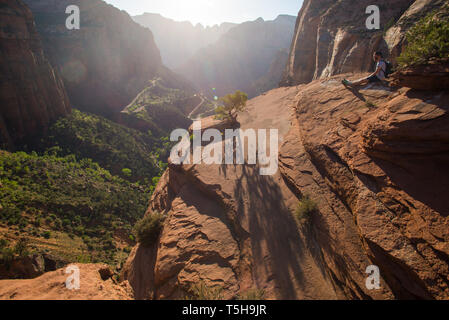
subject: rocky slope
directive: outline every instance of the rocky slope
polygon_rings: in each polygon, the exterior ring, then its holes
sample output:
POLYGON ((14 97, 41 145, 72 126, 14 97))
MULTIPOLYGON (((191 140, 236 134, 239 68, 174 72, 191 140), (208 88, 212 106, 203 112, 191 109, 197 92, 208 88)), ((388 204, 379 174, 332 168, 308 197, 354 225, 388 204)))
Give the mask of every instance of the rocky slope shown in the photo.
POLYGON ((25 0, 34 13, 38 30, 43 39, 44 48, 51 62, 61 73, 70 98, 73 105, 82 110, 108 116, 120 112, 142 90, 148 85, 148 81, 156 77, 162 77, 175 88, 182 89, 191 89, 189 84, 163 66, 158 48, 155 43, 151 31, 135 23, 128 14, 100 0, 25 0), (65 12, 68 5, 79 5, 81 19, 80 30, 68 30, 64 24, 68 16, 65 12))
POLYGON ((141 15, 132 17, 134 21, 145 27, 149 28, 153 32, 156 43, 161 52, 162 59, 165 65, 173 69, 181 66, 200 49, 212 44, 218 40, 223 35, 237 24, 231 23, 224 23, 210 27, 204 27, 200 24, 194 25, 188 21, 182 22, 175 21, 164 17, 159 14, 150 13, 146 13, 141 15))
POLYGON ((37 278, 28 280, 0 280, 0 300, 128 300, 133 299, 132 291, 127 282, 123 282, 118 284, 112 279, 103 280, 99 270, 107 270, 106 266, 98 264, 77 264, 80 270, 80 290, 68 290, 65 284, 66 280, 69 275, 65 273, 65 268, 59 269, 55 271, 47 273, 37 278))
MULTIPOLYGON (((289 46, 293 35, 295 17, 282 15, 272 21, 265 21, 261 18, 254 21, 243 23, 231 29, 215 43, 199 51, 186 63, 175 70, 197 85, 206 96, 222 96, 236 90, 243 90, 252 98, 261 92, 253 85, 269 73, 270 66, 277 58, 279 50, 289 46), (211 88, 217 88, 214 93, 211 88)), ((278 83, 279 79, 274 79, 274 83, 278 83)))
POLYGON ((50 122, 57 118, 70 112, 70 104, 62 82, 58 74, 52 67, 43 52, 41 42, 35 27, 32 13, 21 0, 0 0, 0 7, 0 130, 0 147, 12 147, 14 143, 22 140, 27 136, 36 134, 47 127, 50 122))
POLYGON ((347 72, 363 72, 372 69, 371 58, 374 51, 380 50, 389 55, 392 60, 400 54, 405 40, 405 32, 417 21, 431 11, 442 6, 447 1, 439 0, 381 0, 376 3, 380 10, 381 24, 380 30, 367 30, 365 23, 368 16, 364 11, 373 1, 365 0, 355 2, 351 0, 341 0, 336 2, 331 0, 305 0, 298 17, 291 47, 290 56, 280 85, 290 85, 307 83, 314 79, 318 79, 347 72))
POLYGON ((184 297, 191 285, 201 280, 208 285, 223 287, 228 299, 253 288, 265 289, 266 298, 301 299, 447 299, 449 295, 448 281, 449 265, 448 201, 440 196, 448 187, 447 180, 449 107, 449 95, 444 92, 415 91, 405 88, 398 90, 372 86, 360 91, 348 90, 340 84, 343 75, 297 87, 276 89, 250 101, 248 109, 239 119, 243 128, 279 128, 282 145, 279 158, 280 171, 273 176, 260 176, 255 166, 213 165, 171 165, 162 178, 152 199, 148 213, 158 211, 167 213, 168 218, 159 241, 153 248, 135 247, 122 274, 134 288, 136 297, 162 299, 184 297), (292 214, 300 198, 307 193, 318 206, 309 223, 296 225, 292 214), (369 291, 365 285, 366 277, 365 270, 370 264, 379 266, 381 274, 381 289, 369 291))

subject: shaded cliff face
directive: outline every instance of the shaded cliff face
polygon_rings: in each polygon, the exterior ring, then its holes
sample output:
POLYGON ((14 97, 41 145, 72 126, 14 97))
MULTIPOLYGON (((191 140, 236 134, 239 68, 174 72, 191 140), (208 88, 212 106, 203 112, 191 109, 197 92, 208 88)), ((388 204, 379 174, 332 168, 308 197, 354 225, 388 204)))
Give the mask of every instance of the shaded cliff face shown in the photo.
POLYGON ((45 57, 39 37, 36 31, 32 13, 21 0, 1 0, 0 5, 0 110, 0 147, 12 147, 14 142, 18 142, 30 135, 36 134, 45 128, 53 120, 70 112, 70 105, 62 81, 45 57))
POLYGON ((45 51, 53 65, 58 68, 63 78, 72 103, 77 108, 106 115, 122 110, 146 85, 147 81, 158 75, 162 67, 161 57, 155 44, 151 31, 135 23, 128 14, 100 0, 25 0, 35 15, 38 30, 42 37, 45 51), (80 30, 67 30, 65 23, 68 16, 65 12, 67 5, 76 5, 80 7, 81 26, 80 30))
MULTIPOLYGON (((197 85, 206 96, 223 96, 236 90, 242 90, 252 98, 261 92, 255 85, 260 81, 265 83, 270 82, 262 78, 270 75, 270 66, 278 57, 279 49, 289 48, 293 34, 295 17, 289 16, 280 16, 273 21, 265 21, 260 18, 258 20, 244 23, 232 28, 215 43, 199 51, 186 63, 176 70, 197 85), (217 88, 214 93, 211 88, 217 88)), ((276 83, 281 79, 277 78, 273 81, 276 83)))
POLYGON ((252 288, 265 289, 266 298, 290 299, 447 299, 449 295, 447 279, 449 264, 448 200, 442 196, 449 186, 446 166, 449 159, 449 95, 444 92, 414 91, 406 88, 396 91, 372 85, 361 91, 349 91, 341 85, 342 75, 324 81, 317 81, 296 87, 275 89, 248 102, 248 110, 238 117, 243 128, 278 128, 282 144, 279 157, 280 171, 273 176, 260 176, 255 166, 169 165, 152 198, 148 214, 154 211, 167 212, 167 220, 158 243, 152 248, 137 246, 131 254, 123 274, 135 290, 136 298, 166 299, 184 297, 189 287, 201 280, 210 286, 224 287, 225 298, 231 298, 252 288), (293 213, 300 198, 306 194, 317 204, 318 210, 312 214, 308 224, 295 224, 293 213), (366 289, 366 267, 377 264, 381 275, 381 290, 366 289))
POLYGON ((156 43, 161 52, 163 63, 170 68, 176 68, 181 66, 200 49, 214 43, 223 35, 229 31, 233 27, 237 25, 233 23, 224 23, 210 27, 203 27, 201 24, 193 25, 189 22, 179 22, 164 17, 159 14, 150 13, 146 13, 138 16, 133 16, 133 20, 145 27, 149 28, 153 32, 156 43))
POLYGON ((405 33, 414 23, 431 11, 443 5, 446 1, 438 0, 382 0, 375 3, 380 8, 381 26, 380 30, 367 30, 365 23, 368 16, 365 12, 366 8, 373 3, 368 0, 363 0, 355 2, 351 0, 334 1, 328 0, 305 0, 298 17, 295 32, 291 46, 289 59, 280 85, 289 85, 307 83, 312 80, 349 72, 364 72, 373 69, 372 53, 380 50, 392 60, 400 54, 405 40, 405 33))

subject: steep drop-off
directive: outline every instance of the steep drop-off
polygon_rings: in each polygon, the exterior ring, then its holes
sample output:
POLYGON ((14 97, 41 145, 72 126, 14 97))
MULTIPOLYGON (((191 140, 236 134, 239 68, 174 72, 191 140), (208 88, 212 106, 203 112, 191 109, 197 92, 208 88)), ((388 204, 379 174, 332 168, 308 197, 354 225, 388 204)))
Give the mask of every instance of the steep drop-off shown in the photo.
POLYGON ((369 15, 364 12, 368 6, 373 5, 372 1, 366 0, 357 1, 347 0, 334 1, 330 0, 306 0, 299 14, 287 64, 281 85, 291 85, 307 83, 315 79, 325 78, 334 75, 349 72, 364 72, 373 69, 372 52, 380 50, 393 60, 401 53, 405 40, 405 32, 421 18, 431 11, 442 6, 447 1, 439 0, 383 0, 375 2, 380 10, 381 25, 379 30, 367 30, 366 21, 369 15))
POLYGON ((10 147, 30 135, 36 134, 45 129, 51 121, 70 112, 70 104, 62 82, 58 74, 51 66, 44 54, 39 36, 36 31, 32 13, 21 0, 1 0, 0 5, 0 148, 10 147))

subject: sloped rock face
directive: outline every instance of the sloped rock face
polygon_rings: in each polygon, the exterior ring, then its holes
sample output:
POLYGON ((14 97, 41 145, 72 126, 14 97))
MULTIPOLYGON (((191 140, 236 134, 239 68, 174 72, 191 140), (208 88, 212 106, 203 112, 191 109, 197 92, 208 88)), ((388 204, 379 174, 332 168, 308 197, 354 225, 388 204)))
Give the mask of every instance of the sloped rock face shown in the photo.
POLYGON ((393 79, 392 84, 396 86, 408 87, 420 90, 425 90, 429 91, 436 90, 449 90, 449 61, 430 61, 428 64, 408 67, 402 70, 396 72, 390 77, 393 79))
POLYGON ((316 81, 304 87, 299 93, 295 118, 298 126, 292 128, 282 148, 280 158, 280 170, 297 194, 309 194, 319 203, 319 212, 313 219, 313 239, 318 243, 329 271, 349 296, 358 291, 360 283, 357 279, 363 271, 363 259, 369 259, 372 264, 379 266, 383 281, 382 290, 388 289, 396 299, 447 299, 449 295, 448 281, 449 269, 448 249, 449 235, 448 222, 449 203, 443 195, 448 186, 449 137, 447 131, 449 124, 449 96, 446 92, 434 93, 419 92, 406 89, 394 92, 376 87, 351 92, 339 85, 340 77, 323 82, 316 81))
POLYGON ((443 196, 448 188, 449 138, 449 95, 444 92, 427 92, 371 86, 359 91, 349 91, 341 85, 342 76, 297 87, 276 89, 249 101, 249 109, 238 118, 243 128, 278 128, 282 144, 279 157, 279 172, 272 176, 260 176, 255 166, 213 165, 170 165, 153 195, 148 214, 154 211, 167 212, 168 221, 158 243, 152 248, 135 247, 125 267, 124 278, 130 281, 137 298, 171 299, 185 296, 190 286, 201 281, 224 288, 227 299, 253 288, 265 289, 266 298, 281 299, 447 299, 449 295, 448 281, 449 269, 448 199, 443 196), (308 224, 296 224, 292 214, 302 195, 308 195, 319 206, 308 224), (366 268, 374 264, 380 268, 380 289, 371 290, 366 287, 366 268))
POLYGON ((62 268, 51 272, 48 272, 34 279, 18 280, 0 280, 0 300, 129 300, 133 299, 132 290, 127 281, 118 284, 112 279, 102 280, 99 271, 108 267, 101 264, 74 264, 79 268, 80 282, 80 286, 79 290, 67 290, 65 283, 72 272, 66 273, 66 268, 62 268))
POLYGON ((1 0, 0 5, 0 132, 0 147, 12 147, 14 143, 22 140, 27 136, 36 134, 45 129, 51 121, 70 112, 70 105, 62 82, 58 74, 52 67, 44 55, 39 37, 36 30, 32 14, 23 2, 19 0, 1 0))
MULTIPOLYGON (((284 182, 279 172, 272 176, 260 176, 257 166, 219 165, 188 165, 178 166, 171 164, 161 180, 152 198, 148 214, 154 211, 165 212, 168 218, 159 242, 152 248, 135 247, 124 269, 123 278, 129 280, 138 299, 172 299, 186 296, 191 286, 202 281, 209 287, 218 286, 224 289, 224 297, 228 299, 254 288, 265 289, 265 298, 292 299, 335 299, 343 296, 341 290, 335 287, 327 273, 313 243, 309 244, 297 228, 291 212, 297 204, 297 199, 284 182)), ((248 102, 248 110, 238 117, 242 128, 279 128, 281 138, 288 132, 292 104, 297 88, 282 88, 270 92, 248 102)))
POLYGON ((374 3, 368 0, 363 0, 355 2, 350 0, 335 1, 327 0, 306 0, 299 14, 291 47, 289 60, 280 85, 292 85, 306 83, 310 81, 348 72, 365 72, 373 69, 372 54, 376 51, 383 51, 392 60, 400 54, 405 40, 405 33, 414 23, 431 11, 444 5, 445 1, 439 0, 383 0, 375 2, 380 10, 381 23, 380 30, 369 30, 365 27, 368 16, 365 12, 366 8, 374 3))
POLYGON ((151 31, 135 23, 128 14, 100 0, 26 0, 36 18, 37 28, 43 39, 44 49, 53 65, 59 70, 63 78, 70 98, 73 105, 80 109, 106 115, 120 111, 146 86, 147 82, 161 72, 169 72, 163 68, 159 51, 156 46, 151 31), (69 15, 65 13, 68 5, 77 5, 80 9, 80 30, 67 30, 66 21, 69 15))

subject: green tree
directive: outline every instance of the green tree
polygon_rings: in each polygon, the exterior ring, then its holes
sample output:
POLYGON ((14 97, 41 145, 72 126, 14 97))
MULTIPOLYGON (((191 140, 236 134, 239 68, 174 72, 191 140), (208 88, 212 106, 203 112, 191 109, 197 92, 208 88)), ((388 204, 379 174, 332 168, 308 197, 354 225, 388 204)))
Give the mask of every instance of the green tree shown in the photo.
POLYGON ((135 230, 137 237, 138 242, 142 244, 143 246, 147 247, 151 247, 157 240, 162 230, 165 217, 161 214, 156 212, 154 213, 148 214, 143 218, 137 222, 135 226, 135 230))
POLYGON ((444 59, 449 57, 449 5, 444 6, 441 10, 433 12, 422 19, 413 27, 407 32, 406 36, 408 44, 398 59, 399 67, 405 67, 409 65, 424 64, 428 62, 430 58, 444 59))
POLYGON ((128 168, 124 168, 123 167, 122 172, 125 177, 131 177, 132 173, 132 170, 128 168))
POLYGON ((239 90, 238 89, 235 93, 227 95, 219 99, 223 104, 215 109, 217 119, 226 119, 235 122, 237 118, 237 114, 245 109, 248 98, 247 94, 239 90))

